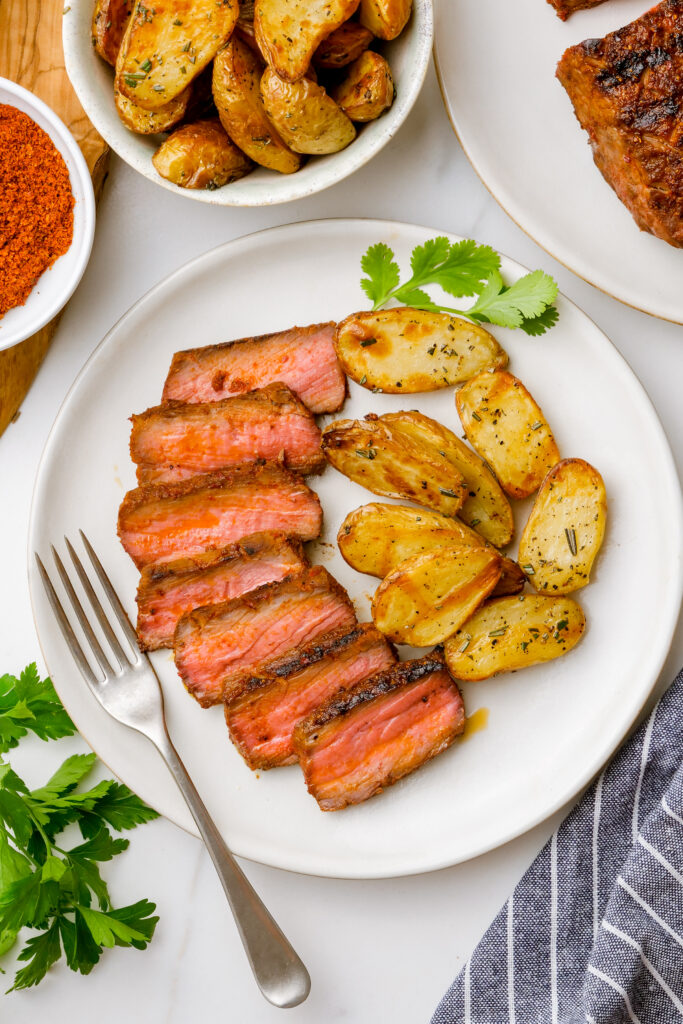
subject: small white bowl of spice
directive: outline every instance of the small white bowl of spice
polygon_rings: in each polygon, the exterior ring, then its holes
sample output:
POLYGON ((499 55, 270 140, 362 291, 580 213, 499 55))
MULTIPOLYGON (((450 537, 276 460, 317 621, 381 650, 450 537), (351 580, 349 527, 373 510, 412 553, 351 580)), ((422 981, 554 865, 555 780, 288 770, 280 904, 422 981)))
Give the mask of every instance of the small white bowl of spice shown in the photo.
POLYGON ((92 247, 95 225, 95 201, 92 183, 86 162, 74 138, 63 123, 46 104, 25 89, 6 79, 0 77, 0 350, 9 348, 34 335, 57 315, 74 292, 86 268, 92 247))

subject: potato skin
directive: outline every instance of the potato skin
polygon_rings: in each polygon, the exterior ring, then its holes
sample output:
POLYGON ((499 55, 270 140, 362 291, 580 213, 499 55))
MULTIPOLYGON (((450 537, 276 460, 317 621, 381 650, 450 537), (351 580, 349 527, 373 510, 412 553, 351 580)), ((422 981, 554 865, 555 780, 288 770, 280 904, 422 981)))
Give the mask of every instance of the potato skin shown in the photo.
POLYGON ((466 383, 456 394, 456 405, 467 439, 493 469, 502 487, 509 496, 520 499, 527 497, 537 490, 547 473, 560 459, 560 453, 550 428, 541 409, 521 382, 506 370, 492 373, 481 373, 466 383))
POLYGON ((336 29, 325 39, 320 43, 313 57, 313 62, 319 69, 335 69, 347 66, 357 59, 368 47, 374 38, 371 31, 356 21, 347 21, 336 29))
POLYGON ((161 145, 152 158, 155 167, 161 176, 181 187, 195 189, 220 187, 248 174, 253 168, 251 161, 232 143, 217 119, 196 122, 177 129, 161 145))
POLYGON ((343 81, 331 91, 330 95, 352 121, 364 123, 374 120, 390 108, 394 100, 395 88, 389 65, 380 54, 368 50, 352 63, 343 81))
POLYGON ((607 500, 605 485, 600 474, 593 466, 581 459, 566 459, 554 466, 543 481, 520 541, 519 556, 520 564, 528 568, 529 579, 536 590, 543 593, 566 594, 581 588, 589 582, 592 567, 602 543, 606 526, 607 500), (571 552, 574 545, 577 553, 571 552))
POLYGON ((490 547, 460 548, 448 547, 430 550, 407 559, 385 578, 376 591, 372 605, 372 616, 377 628, 394 642, 420 647, 441 643, 459 629, 493 590, 501 574, 501 556, 490 547))
POLYGON ((376 37, 385 40, 395 39, 404 29, 410 17, 412 6, 412 0, 360 0, 360 20, 362 24, 371 30, 376 37))
POLYGON ((287 146, 296 153, 316 155, 322 155, 337 152, 349 145, 356 138, 356 131, 352 123, 321 86, 307 78, 291 84, 280 78, 271 68, 266 68, 261 81, 261 93, 266 113, 287 146))
POLYGON ((501 368, 507 365, 507 355, 492 335, 484 328, 448 314, 427 312, 407 306, 373 312, 365 311, 352 314, 338 324, 335 335, 335 345, 338 357, 345 371, 353 380, 369 389, 379 389, 383 392, 399 394, 430 392, 464 382, 483 370, 501 368))
POLYGON ((375 416, 362 421, 343 420, 334 422, 323 430, 322 447, 328 462, 350 479, 376 494, 411 501, 447 515, 455 516, 466 496, 466 487, 462 477, 443 456, 395 431, 375 416))
POLYGON ((285 174, 296 172, 301 165, 301 157, 290 150, 282 140, 267 117, 260 92, 260 82, 262 75, 262 63, 250 47, 234 36, 216 56, 213 63, 212 91, 221 122, 226 132, 239 148, 258 164, 285 174))
POLYGON ((112 66, 116 66, 117 57, 133 7, 133 0, 96 0, 92 20, 92 37, 93 45, 97 53, 112 66))
POLYGON ((266 61, 281 78, 290 83, 298 82, 306 74, 315 52, 321 42, 355 13, 360 0, 256 0, 254 26, 257 43, 266 61))
POLYGON ((124 125, 137 134, 155 134, 168 131, 185 118, 192 95, 192 85, 188 86, 185 90, 164 106, 154 111, 146 110, 140 107, 121 93, 119 89, 115 83, 114 98, 117 112, 124 125))
POLYGON ((553 597, 528 593, 517 597, 505 597, 487 601, 445 644, 445 654, 448 668, 457 679, 468 681, 483 680, 505 671, 513 671, 560 657, 575 647, 585 631, 585 617, 579 605, 570 598, 553 597))

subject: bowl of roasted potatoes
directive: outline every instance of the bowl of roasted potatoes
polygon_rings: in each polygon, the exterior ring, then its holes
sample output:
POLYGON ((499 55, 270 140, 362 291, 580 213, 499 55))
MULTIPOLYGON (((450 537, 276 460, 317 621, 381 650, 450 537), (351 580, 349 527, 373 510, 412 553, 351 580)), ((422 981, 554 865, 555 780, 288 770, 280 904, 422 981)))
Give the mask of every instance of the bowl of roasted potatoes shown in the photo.
POLYGON ((63 45, 67 72, 87 116, 112 149, 128 164, 158 184, 199 201, 228 206, 261 206, 291 201, 326 189, 364 165, 388 142, 406 118, 421 89, 429 62, 433 37, 432 0, 71 0, 63 16, 63 45))

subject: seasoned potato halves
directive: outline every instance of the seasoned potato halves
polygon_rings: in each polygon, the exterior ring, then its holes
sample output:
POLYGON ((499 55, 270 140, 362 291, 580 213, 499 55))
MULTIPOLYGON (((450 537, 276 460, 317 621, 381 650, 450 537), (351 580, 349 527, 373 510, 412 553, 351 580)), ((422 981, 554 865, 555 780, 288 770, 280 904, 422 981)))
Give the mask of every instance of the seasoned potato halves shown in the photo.
POLYGON ((420 445, 409 438, 394 431, 377 418, 363 421, 335 421, 323 430, 322 448, 329 463, 350 479, 379 495, 412 501, 447 515, 455 515, 466 497, 466 488, 463 478, 445 458, 428 447, 420 445))
POLYGON ((335 347, 344 370, 352 379, 368 388, 396 394, 428 392, 462 383, 485 369, 495 369, 507 366, 507 355, 492 335, 483 328, 447 314, 417 310, 411 307, 399 307, 375 312, 361 312, 350 315, 339 323, 335 335, 335 347))
POLYGON ((290 150, 284 143, 267 117, 260 91, 262 65, 259 59, 247 45, 234 36, 217 55, 213 64, 213 95, 221 122, 227 133, 240 149, 258 164, 281 173, 294 173, 301 167, 301 157, 290 150))
POLYGON ((372 616, 377 628, 393 641, 419 647, 440 643, 460 628, 492 591, 501 575, 501 557, 494 549, 487 547, 465 548, 442 547, 408 558, 386 577, 376 591, 372 605, 372 616))
POLYGON ((168 131, 176 125, 185 117, 191 97, 192 86, 189 86, 169 103, 153 111, 143 109, 123 95, 115 82, 114 95, 116 110, 121 120, 129 129, 138 134, 155 134, 168 131))
POLYGON ((267 115, 287 146, 296 153, 322 155, 337 152, 343 149, 355 139, 356 131, 351 121, 321 86, 307 78, 290 84, 281 78, 271 69, 267 67, 261 80, 261 94, 267 115))
POLYGON ((279 76, 289 82, 296 82, 306 74, 314 54, 321 42, 355 13, 360 0, 256 0, 254 23, 257 42, 265 59, 279 76))
POLYGON ((112 66, 116 65, 118 54, 133 7, 133 0, 96 0, 92 22, 92 39, 95 50, 102 57, 112 66))
POLYGON ((591 569, 602 543, 606 525, 607 501, 604 483, 598 471, 588 463, 579 459, 567 459, 560 462, 547 474, 539 491, 520 541, 519 560, 535 589, 540 592, 563 594, 570 593, 589 583, 591 569))
POLYGON ((347 21, 332 32, 318 47, 312 60, 319 69, 334 69, 343 67, 355 61, 368 47, 374 38, 371 31, 356 21, 347 21))
POLYGON ((549 469, 559 461, 560 454, 551 430, 541 410, 521 381, 505 370, 492 373, 480 373, 464 385, 456 394, 456 405, 467 439, 490 465, 507 494, 518 499, 527 497, 537 490, 549 469))
POLYGON ((217 119, 196 122, 177 129, 161 145, 152 158, 154 166, 161 176, 181 187, 195 189, 215 189, 243 177, 253 169, 252 163, 230 140, 217 119))
POLYGON ((397 37, 402 32, 410 17, 412 6, 412 0, 360 0, 360 22, 370 29, 376 37, 385 40, 391 40, 397 37))
POLYGON ((368 50, 357 59, 349 68, 343 81, 331 91, 331 96, 353 122, 368 122, 374 120, 392 106, 395 93, 394 83, 388 63, 380 54, 368 50))
POLYGON ((526 594, 518 597, 505 597, 486 602, 445 645, 446 662, 451 672, 456 678, 467 681, 483 680, 504 671, 511 671, 558 658, 576 646, 585 631, 585 617, 579 605, 570 598, 551 597, 543 595, 526 594))

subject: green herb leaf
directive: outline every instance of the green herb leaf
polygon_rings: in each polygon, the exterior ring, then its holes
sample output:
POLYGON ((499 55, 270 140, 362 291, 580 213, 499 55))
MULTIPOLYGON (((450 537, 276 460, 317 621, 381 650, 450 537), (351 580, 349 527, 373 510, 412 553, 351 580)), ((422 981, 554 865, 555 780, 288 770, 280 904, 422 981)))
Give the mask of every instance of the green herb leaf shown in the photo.
POLYGON ((28 939, 18 958, 21 961, 28 961, 27 966, 18 971, 15 977, 14 983, 10 991, 28 988, 38 984, 45 976, 50 966, 56 962, 61 956, 61 948, 59 930, 59 920, 55 919, 46 931, 28 939))
POLYGON ((0 676, 0 755, 17 746, 19 740, 30 731, 44 740, 53 739, 71 735, 75 732, 75 727, 61 704, 50 679, 41 680, 34 662, 24 670, 18 678, 8 674, 0 676))
POLYGON ((393 252, 385 243, 378 243, 369 248, 361 260, 361 268, 368 277, 361 280, 361 286, 372 303, 378 308, 378 304, 399 284, 400 274, 398 265, 395 261, 393 252))

